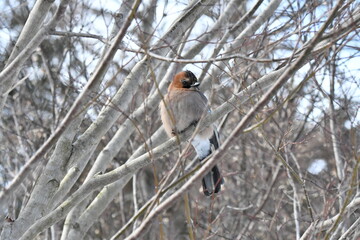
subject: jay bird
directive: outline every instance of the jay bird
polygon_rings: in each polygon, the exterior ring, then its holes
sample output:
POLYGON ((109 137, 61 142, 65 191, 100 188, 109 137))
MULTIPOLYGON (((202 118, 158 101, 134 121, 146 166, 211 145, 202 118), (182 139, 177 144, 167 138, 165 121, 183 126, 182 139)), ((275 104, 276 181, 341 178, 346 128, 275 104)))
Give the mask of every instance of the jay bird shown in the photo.
MULTIPOLYGON (((168 136, 172 137, 185 131, 191 126, 195 126, 202 117, 210 112, 210 110, 206 96, 198 90, 199 83, 195 75, 190 71, 182 71, 184 72, 177 73, 168 88, 168 92, 164 97, 160 104, 160 109, 161 119, 165 130, 168 136)), ((201 161, 211 154, 213 150, 219 148, 218 134, 212 125, 198 132, 191 141, 191 143, 195 150, 198 158, 201 161)), ((206 174, 202 180, 203 192, 207 196, 217 193, 221 190, 221 186, 224 182, 223 178, 220 173, 219 168, 215 165, 210 172, 206 174)))

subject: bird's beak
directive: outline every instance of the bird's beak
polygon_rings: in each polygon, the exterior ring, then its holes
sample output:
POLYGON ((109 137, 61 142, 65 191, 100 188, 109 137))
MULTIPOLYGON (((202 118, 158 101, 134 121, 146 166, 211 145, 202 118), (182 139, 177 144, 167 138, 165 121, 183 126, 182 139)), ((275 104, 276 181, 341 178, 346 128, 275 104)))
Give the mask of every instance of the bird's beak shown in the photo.
POLYGON ((192 87, 197 87, 201 84, 199 82, 195 82, 195 83, 190 86, 192 87))

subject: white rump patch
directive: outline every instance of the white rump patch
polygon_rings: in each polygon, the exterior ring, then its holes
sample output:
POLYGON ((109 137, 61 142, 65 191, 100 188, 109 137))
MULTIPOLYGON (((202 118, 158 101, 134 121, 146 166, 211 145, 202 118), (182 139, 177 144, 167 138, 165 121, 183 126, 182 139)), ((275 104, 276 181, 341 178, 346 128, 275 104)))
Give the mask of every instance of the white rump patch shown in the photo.
POLYGON ((211 145, 209 139, 199 137, 197 134, 191 142, 198 156, 198 158, 202 159, 208 156, 211 150, 211 145))

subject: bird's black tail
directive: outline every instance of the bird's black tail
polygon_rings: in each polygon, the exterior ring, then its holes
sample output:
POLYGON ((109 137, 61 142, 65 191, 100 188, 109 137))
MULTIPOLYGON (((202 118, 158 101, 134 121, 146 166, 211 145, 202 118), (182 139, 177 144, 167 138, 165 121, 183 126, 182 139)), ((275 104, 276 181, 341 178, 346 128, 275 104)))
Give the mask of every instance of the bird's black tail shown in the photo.
POLYGON ((203 191, 206 196, 210 196, 214 193, 218 193, 221 189, 221 185, 225 182, 224 181, 220 173, 219 168, 215 165, 210 172, 206 174, 202 180, 203 191))
MULTIPOLYGON (((224 182, 224 180, 217 165, 215 165, 210 172, 206 174, 202 180, 203 191, 206 196, 210 196, 214 193, 218 193, 221 189, 221 186, 224 182)), ((219 146, 218 135, 216 131, 214 131, 214 133, 211 139, 210 138, 210 142, 214 149, 217 149, 219 146)))

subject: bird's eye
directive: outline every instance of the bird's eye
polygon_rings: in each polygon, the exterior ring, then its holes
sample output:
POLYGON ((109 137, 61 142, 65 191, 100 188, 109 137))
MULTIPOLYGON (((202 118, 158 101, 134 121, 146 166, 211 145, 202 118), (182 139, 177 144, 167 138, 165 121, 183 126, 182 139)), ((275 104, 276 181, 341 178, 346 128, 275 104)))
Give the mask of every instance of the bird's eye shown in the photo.
POLYGON ((184 88, 190 88, 191 86, 191 84, 188 79, 182 79, 181 82, 184 88))

